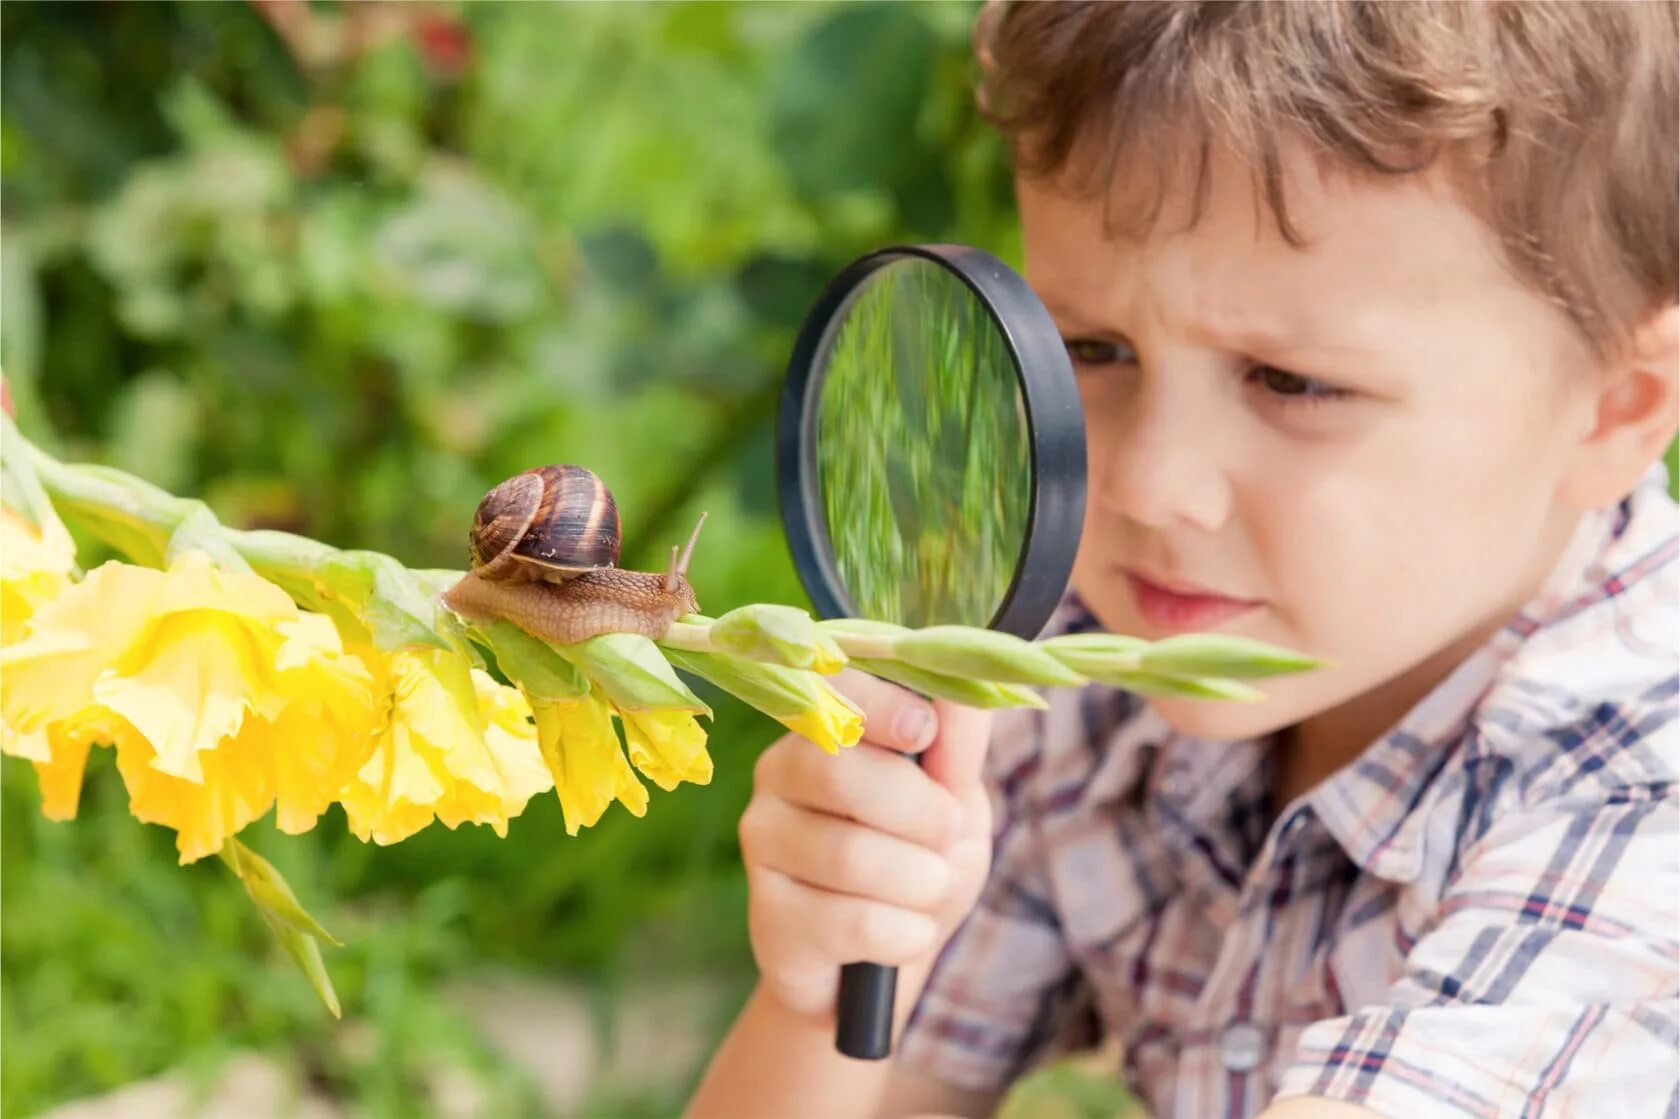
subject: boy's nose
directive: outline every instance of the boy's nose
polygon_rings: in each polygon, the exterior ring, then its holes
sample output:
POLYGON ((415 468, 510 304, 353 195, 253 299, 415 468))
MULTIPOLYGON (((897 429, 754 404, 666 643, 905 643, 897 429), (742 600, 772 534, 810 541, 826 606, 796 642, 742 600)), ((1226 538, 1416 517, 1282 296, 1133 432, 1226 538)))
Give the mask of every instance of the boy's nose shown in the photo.
POLYGON ((1135 394, 1116 423, 1102 425, 1092 443, 1091 464, 1100 475, 1092 479, 1092 494, 1101 509, 1155 530, 1186 526, 1212 532, 1224 524, 1230 513, 1231 496, 1221 463, 1218 434, 1206 409, 1196 407, 1194 400, 1172 398, 1156 389, 1135 394))

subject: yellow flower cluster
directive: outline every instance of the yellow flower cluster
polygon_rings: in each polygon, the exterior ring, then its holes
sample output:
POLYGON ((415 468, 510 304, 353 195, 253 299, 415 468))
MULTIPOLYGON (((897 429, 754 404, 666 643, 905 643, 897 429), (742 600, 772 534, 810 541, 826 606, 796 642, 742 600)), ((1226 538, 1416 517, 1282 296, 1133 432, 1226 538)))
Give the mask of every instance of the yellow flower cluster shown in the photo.
POLYGON ((39 531, 7 509, 0 530, 0 751, 34 763, 47 817, 73 819, 91 747, 113 746, 133 816, 174 829, 183 864, 217 852, 246 825, 274 809, 278 827, 291 834, 310 830, 332 803, 342 803, 352 831, 365 842, 396 843, 437 820, 452 828, 464 822, 490 825, 501 836, 531 798, 555 787, 570 832, 595 823, 615 799, 640 816, 648 797, 632 766, 663 788, 711 778, 704 731, 687 711, 618 711, 597 691, 572 702, 531 701, 518 688, 498 683, 456 650, 419 645, 388 651, 345 642, 329 617, 301 610, 285 592, 255 574, 219 569, 204 552, 184 551, 164 571, 111 561, 76 581, 73 544, 56 523, 39 531), (621 718, 629 750, 628 762, 612 721, 621 718))

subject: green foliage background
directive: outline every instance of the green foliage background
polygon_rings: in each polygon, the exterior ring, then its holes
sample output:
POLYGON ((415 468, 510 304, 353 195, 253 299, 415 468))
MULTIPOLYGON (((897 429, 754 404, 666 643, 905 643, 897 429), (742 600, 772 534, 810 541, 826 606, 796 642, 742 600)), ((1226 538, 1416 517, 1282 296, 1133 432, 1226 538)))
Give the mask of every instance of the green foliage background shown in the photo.
MULTIPOLYGON (((770 425, 794 328, 826 278, 855 255, 897 240, 962 241, 1018 258, 1002 149, 971 106, 970 3, 479 4, 405 11, 409 26, 364 50, 304 62, 247 3, 0 5, 0 354, 25 430, 64 457, 113 463, 175 491, 204 496, 229 524, 297 530, 342 546, 380 548, 418 566, 463 565, 469 512, 492 483, 535 462, 586 462, 604 476, 622 506, 627 566, 656 567, 702 508, 712 514, 692 572, 703 606, 803 600, 775 523, 770 425)), ((702 976, 739 995, 751 980, 734 827, 748 794, 752 758, 774 726, 716 695, 713 787, 658 795, 642 822, 614 810, 599 827, 568 840, 554 798, 535 801, 502 842, 480 829, 431 830, 389 850, 356 843, 337 814, 308 836, 249 835, 348 946, 328 952, 347 1022, 332 1024, 216 860, 177 869, 169 835, 131 820, 110 760, 97 752, 76 825, 44 822, 28 767, 1 765, 0 1112, 18 1116, 182 1064, 198 1068, 252 1045, 282 1056, 300 1078, 368 1115, 430 1115, 431 1073, 454 1066, 479 1078, 492 1115, 535 1114, 536 1090, 441 994, 457 977, 486 966, 583 980, 605 1021, 623 990, 702 976)), ((673 1114, 693 1071, 598 1086, 589 1114, 673 1114)), ((1014 1103, 1020 1113, 1112 1114, 1121 1097, 1100 1083, 1046 1080, 1014 1103)), ((358 18, 358 10, 311 5, 316 19, 358 18)))
MULTIPOLYGON (((0 9, 1 355, 25 431, 66 457, 107 462, 210 502, 227 523, 297 530, 342 546, 384 549, 415 565, 463 566, 469 512, 495 481, 538 461, 586 462, 606 478, 624 513, 626 565, 656 567, 702 508, 712 513, 693 572, 703 605, 802 600, 775 518, 769 466, 772 417, 794 328, 827 277, 855 255, 898 239, 965 241, 1015 255, 1001 148, 971 107, 970 4, 461 4, 359 53, 306 66, 249 4, 6 5, 0 9)), ((535 1113, 534 1090, 438 992, 464 972, 489 965, 585 980, 605 1017, 628 986, 703 976, 742 991, 751 978, 734 833, 756 754, 774 725, 716 696, 714 785, 659 796, 642 822, 614 810, 599 827, 568 840, 552 796, 533 803, 504 842, 479 829, 431 830, 389 850, 355 842, 336 813, 300 840, 257 827, 251 837, 348 946, 328 953, 348 1022, 332 1024, 216 860, 177 869, 168 834, 130 819, 113 766, 97 753, 76 825, 44 822, 28 766, 3 765, 0 1111, 14 1115, 251 1045, 282 1054, 301 1077, 371 1115, 426 1114, 429 1070, 461 1065, 486 1082, 494 1114, 535 1113)), ((684 1079, 602 1085, 590 1114, 671 1114, 689 1086, 684 1079)), ((357 18, 356 9, 313 5, 317 21, 357 18)))

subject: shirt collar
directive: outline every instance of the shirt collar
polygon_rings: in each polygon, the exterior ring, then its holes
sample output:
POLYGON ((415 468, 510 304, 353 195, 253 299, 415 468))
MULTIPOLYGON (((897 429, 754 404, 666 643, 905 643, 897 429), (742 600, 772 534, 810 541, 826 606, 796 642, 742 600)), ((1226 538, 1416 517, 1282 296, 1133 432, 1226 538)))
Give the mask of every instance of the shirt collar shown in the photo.
MULTIPOLYGON (((1360 756, 1304 796, 1306 804, 1353 861, 1368 873, 1399 884, 1415 881, 1424 869, 1431 806, 1451 791, 1451 783, 1436 780, 1456 745, 1478 741, 1484 714, 1495 714, 1499 695, 1510 687, 1524 687, 1526 648, 1551 627, 1606 598, 1606 584, 1613 581, 1636 508, 1656 502, 1672 508, 1666 494, 1666 473, 1659 463, 1624 502, 1585 514, 1539 592, 1501 629, 1360 756)), ((1648 531, 1657 517, 1643 510, 1641 531, 1648 531)))

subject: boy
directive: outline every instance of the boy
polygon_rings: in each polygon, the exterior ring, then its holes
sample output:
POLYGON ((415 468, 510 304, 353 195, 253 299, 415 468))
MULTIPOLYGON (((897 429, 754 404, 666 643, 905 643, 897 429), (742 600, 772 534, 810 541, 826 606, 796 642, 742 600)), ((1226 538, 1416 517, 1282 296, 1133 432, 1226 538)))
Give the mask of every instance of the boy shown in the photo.
POLYGON ((1676 1116, 1680 1012, 1676 509, 1654 464, 1676 430, 1680 311, 1676 306, 1676 8, 1671 4, 1041 3, 988 7, 977 30, 988 111, 1013 146, 1028 278, 1059 322, 1080 380, 1089 429, 1089 512, 1063 628, 1091 625, 1152 638, 1190 629, 1248 635, 1325 658, 1330 668, 1265 684, 1256 705, 1138 699, 1100 688, 1053 695, 1048 714, 989 718, 856 679, 868 742, 834 760, 787 738, 763 755, 741 831, 760 984, 695 1095, 694 1116, 983 1115, 1083 1000, 1124 1047, 1125 1075, 1156 1115, 1331 1119, 1338 1116, 1676 1116), (852 1062, 832 1050, 835 969, 857 958, 900 964, 903 1032, 892 1063, 852 1062))

